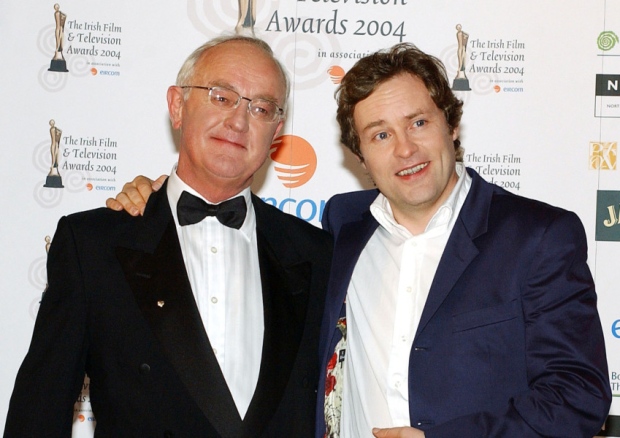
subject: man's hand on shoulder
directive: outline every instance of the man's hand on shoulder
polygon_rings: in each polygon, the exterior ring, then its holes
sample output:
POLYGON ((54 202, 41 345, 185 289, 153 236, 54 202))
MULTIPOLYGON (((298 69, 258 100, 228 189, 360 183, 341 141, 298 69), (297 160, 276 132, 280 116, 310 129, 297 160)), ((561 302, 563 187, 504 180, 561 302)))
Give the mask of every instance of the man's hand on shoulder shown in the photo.
POLYGON ((124 185, 122 191, 115 198, 108 198, 106 201, 106 207, 118 211, 122 211, 123 209, 133 216, 143 215, 146 203, 151 193, 159 190, 166 179, 168 175, 162 175, 154 181, 144 176, 139 175, 132 181, 124 185))
POLYGON ((386 429, 373 428, 372 433, 377 438, 424 438, 425 436, 424 432, 418 429, 410 427, 398 427, 396 428, 384 428, 386 429))

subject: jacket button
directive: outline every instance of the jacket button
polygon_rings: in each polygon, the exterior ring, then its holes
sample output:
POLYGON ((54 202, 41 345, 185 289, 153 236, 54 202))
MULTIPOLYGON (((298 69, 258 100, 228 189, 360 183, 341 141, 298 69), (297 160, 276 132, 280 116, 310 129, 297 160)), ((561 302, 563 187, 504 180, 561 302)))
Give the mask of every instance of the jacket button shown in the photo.
POLYGON ((140 374, 145 375, 149 373, 150 371, 150 367, 148 364, 144 363, 140 365, 139 370, 140 374))

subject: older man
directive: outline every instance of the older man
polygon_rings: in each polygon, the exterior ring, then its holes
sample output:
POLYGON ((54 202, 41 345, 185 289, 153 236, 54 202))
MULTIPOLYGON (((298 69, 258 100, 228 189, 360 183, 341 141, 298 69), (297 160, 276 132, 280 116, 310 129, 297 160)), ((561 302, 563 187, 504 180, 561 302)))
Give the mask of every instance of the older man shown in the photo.
POLYGON ((314 412, 318 374, 318 336, 331 253, 331 239, 327 233, 263 203, 249 191, 253 175, 266 159, 271 143, 283 125, 288 88, 284 71, 264 42, 253 38, 235 37, 212 40, 189 56, 167 94, 171 125, 180 131, 179 160, 163 189, 151 198, 142 217, 102 209, 62 217, 48 255, 48 288, 41 303, 30 348, 18 374, 7 418, 5 437, 43 436, 70 437, 74 404, 86 373, 90 378, 90 397, 96 420, 95 436, 126 437, 174 436, 179 437, 311 437, 314 432, 314 412))

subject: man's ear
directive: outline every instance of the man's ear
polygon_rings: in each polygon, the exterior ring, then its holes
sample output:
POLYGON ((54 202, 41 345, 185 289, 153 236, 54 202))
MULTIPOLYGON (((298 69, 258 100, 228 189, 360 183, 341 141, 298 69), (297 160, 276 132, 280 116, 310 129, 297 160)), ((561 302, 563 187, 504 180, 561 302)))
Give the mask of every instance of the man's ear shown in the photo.
POLYGON ((173 129, 179 129, 182 124, 182 114, 184 102, 184 93, 183 89, 177 86, 170 86, 167 93, 167 98, 169 114, 173 129))
POLYGON ((281 119, 278 123, 273 136, 272 141, 273 142, 276 138, 282 129, 285 123, 285 119, 281 119))
POLYGON ((452 132, 452 137, 453 141, 457 139, 459 137, 460 131, 460 125, 459 125, 455 127, 452 132))
POLYGON ((359 155, 356 154, 356 159, 357 157, 358 161, 362 167, 366 170, 367 169, 365 163, 363 156, 361 154, 359 155))

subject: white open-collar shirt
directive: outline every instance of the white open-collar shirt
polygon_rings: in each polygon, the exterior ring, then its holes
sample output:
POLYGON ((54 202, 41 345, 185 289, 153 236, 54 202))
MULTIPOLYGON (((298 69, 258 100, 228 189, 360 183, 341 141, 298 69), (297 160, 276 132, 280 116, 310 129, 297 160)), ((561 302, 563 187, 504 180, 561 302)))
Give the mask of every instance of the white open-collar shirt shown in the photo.
POLYGON ((414 338, 436 270, 457 217, 471 186, 471 178, 466 172, 462 163, 457 163, 456 168, 459 179, 449 197, 432 218, 423 233, 414 236, 404 227, 396 222, 388 200, 380 193, 369 209, 380 225, 364 248, 354 269, 347 293, 346 307, 347 327, 347 344, 341 425, 341 437, 346 438, 372 437, 371 428, 410 426, 408 395, 409 358, 414 338))

